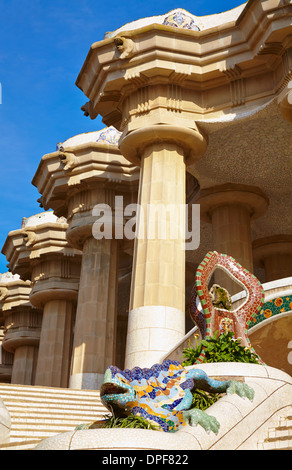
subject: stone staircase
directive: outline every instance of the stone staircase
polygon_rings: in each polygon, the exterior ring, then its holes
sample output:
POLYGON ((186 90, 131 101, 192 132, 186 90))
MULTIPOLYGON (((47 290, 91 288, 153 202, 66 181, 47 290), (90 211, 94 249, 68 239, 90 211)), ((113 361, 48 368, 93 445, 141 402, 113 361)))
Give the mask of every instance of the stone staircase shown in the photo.
POLYGON ((271 427, 268 429, 267 438, 258 442, 258 450, 292 450, 292 406, 289 413, 287 416, 281 417, 279 419, 278 425, 275 427, 271 427))
MULTIPOLYGON (((60 433, 74 430, 76 425, 103 419, 104 415, 110 413, 101 403, 98 391, 88 390, 78 390, 48 387, 15 385, 0 383, 0 396, 11 416, 11 424, 10 443, 0 445, 0 450, 31 450, 42 440, 60 433)), ((257 446, 258 450, 292 450, 292 407, 288 407, 282 415, 269 426, 267 422, 267 437, 263 440, 258 441, 257 446)))
POLYGON ((0 450, 31 450, 42 440, 62 432, 71 431, 79 424, 95 421, 99 419, 103 419, 104 415, 109 413, 107 409, 102 406, 98 391, 90 390, 78 390, 49 387, 16 385, 0 383, 0 396, 8 411, 11 417, 11 424, 10 443, 6 444, 0 445, 0 450))

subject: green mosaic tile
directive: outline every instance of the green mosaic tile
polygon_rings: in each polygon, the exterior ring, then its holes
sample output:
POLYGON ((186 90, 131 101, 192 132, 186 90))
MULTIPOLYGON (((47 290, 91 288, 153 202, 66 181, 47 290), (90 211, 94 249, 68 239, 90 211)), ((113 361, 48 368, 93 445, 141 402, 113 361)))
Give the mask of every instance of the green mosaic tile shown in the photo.
POLYGON ((290 311, 292 310, 292 295, 286 296, 276 297, 264 303, 261 309, 250 324, 249 327, 250 328, 273 316, 290 311))

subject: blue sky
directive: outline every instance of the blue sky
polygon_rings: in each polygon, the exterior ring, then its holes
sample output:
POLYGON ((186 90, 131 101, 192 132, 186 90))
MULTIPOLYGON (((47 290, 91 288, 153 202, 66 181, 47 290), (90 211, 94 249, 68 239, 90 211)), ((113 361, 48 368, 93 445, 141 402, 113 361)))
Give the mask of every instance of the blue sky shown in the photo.
MULTIPOLYGON (((102 39, 105 32, 112 31, 129 22, 144 17, 163 14, 175 8, 183 8, 198 16, 203 16, 229 10, 245 2, 238 0, 208 1, 204 0, 166 0, 154 1, 114 0, 101 2, 97 0, 0 0, 0 80, 2 91, 2 102, 0 106, 0 159, 1 163, 0 198, 0 251, 9 231, 20 228, 22 217, 27 217, 42 211, 37 202, 39 194, 31 182, 42 156, 55 150, 57 142, 63 141, 76 134, 97 130, 104 127, 99 116, 94 122, 84 116, 80 108, 87 100, 84 94, 76 87, 75 82, 91 44, 102 39)), ((7 259, 0 253, 0 273, 6 272, 7 259)))

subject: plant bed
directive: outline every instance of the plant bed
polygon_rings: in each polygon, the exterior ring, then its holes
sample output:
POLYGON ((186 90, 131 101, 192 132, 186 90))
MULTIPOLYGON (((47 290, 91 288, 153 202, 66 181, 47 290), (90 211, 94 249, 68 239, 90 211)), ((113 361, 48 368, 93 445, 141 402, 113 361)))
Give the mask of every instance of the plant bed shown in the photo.
MULTIPOLYGON (((258 356, 248 348, 242 346, 239 339, 233 339, 233 332, 224 333, 218 336, 218 332, 216 332, 214 336, 204 339, 195 347, 190 343, 190 347, 183 349, 183 359, 182 364, 184 367, 194 365, 204 349, 205 356, 203 360, 204 363, 225 362, 260 363, 258 356)), ((196 335, 195 338, 197 343, 196 335)))

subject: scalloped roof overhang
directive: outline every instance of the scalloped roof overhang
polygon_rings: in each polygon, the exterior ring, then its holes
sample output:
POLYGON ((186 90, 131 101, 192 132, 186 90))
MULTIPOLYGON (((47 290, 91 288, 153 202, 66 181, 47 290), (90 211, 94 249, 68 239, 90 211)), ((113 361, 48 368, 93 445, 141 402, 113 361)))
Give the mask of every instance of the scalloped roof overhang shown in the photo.
POLYGON ((123 131, 122 102, 132 91, 134 86, 138 87, 150 85, 158 80, 162 83, 170 82, 182 84, 186 88, 199 94, 193 97, 197 105, 195 120, 215 119, 219 120, 230 112, 234 114, 234 107, 247 103, 250 106, 261 105, 279 94, 291 76, 292 50, 292 6, 291 1, 268 0, 264 2, 257 0, 250 0, 234 14, 221 14, 221 19, 229 19, 215 25, 210 22, 208 28, 197 31, 147 21, 144 25, 138 21, 127 25, 114 32, 113 36, 93 44, 90 49, 77 79, 76 84, 90 100, 90 116, 94 119, 98 113, 103 117, 103 122, 107 125, 114 125, 118 130, 123 131), (223 92, 220 100, 220 87, 229 89, 227 93, 223 92), (131 41, 127 47, 122 42, 127 40, 131 41), (264 91, 261 83, 264 79, 266 83, 264 91))

